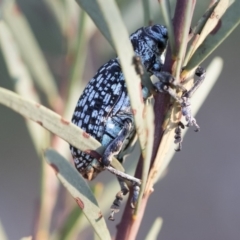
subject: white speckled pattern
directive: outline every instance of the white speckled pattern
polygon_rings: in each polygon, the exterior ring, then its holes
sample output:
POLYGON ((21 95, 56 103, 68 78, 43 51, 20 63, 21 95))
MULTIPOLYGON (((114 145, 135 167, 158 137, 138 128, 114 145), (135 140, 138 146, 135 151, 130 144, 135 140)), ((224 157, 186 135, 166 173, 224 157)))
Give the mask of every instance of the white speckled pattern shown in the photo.
MULTIPOLYGON (((72 118, 72 122, 81 128, 100 142, 105 147, 114 139, 115 139, 123 127, 126 120, 131 121, 131 129, 122 147, 122 151, 126 147, 131 140, 135 132, 135 129, 132 112, 123 74, 121 70, 121 66, 116 58, 111 60, 102 66, 88 84, 79 99, 72 118)), ((141 60, 148 72, 152 73, 152 71, 160 71, 162 64, 160 60, 160 56, 165 49, 167 42, 167 30, 164 26, 158 25, 139 29, 130 36, 136 55, 140 56, 141 60)), ((85 169, 88 171, 92 164, 93 158, 70 145, 71 152, 77 169, 84 177, 85 169)), ((148 90, 143 87, 143 98, 146 99, 148 95, 148 90)), ((102 170, 93 167, 96 173, 102 170)))

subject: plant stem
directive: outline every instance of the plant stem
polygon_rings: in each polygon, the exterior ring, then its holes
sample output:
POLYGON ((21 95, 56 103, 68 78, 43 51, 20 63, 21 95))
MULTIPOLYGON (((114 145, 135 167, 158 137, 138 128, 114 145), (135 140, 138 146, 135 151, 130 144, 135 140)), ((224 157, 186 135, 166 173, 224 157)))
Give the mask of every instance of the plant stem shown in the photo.
MULTIPOLYGON (((130 206, 131 201, 131 197, 129 197, 120 223, 117 227, 118 231, 117 232, 116 240, 124 240, 135 239, 139 229, 145 210, 151 191, 144 194, 139 209, 138 213, 137 218, 133 219, 132 214, 132 210, 130 206)), ((163 131, 162 124, 166 110, 168 106, 170 97, 164 94, 159 94, 155 96, 154 113, 155 111, 155 129, 154 142, 152 159, 151 163, 155 159, 160 142, 162 137, 163 131)), ((141 157, 140 157, 137 168, 135 174, 135 178, 140 178, 142 171, 142 163, 143 161, 141 157)), ((132 192, 130 190, 129 196, 131 196, 132 192)))
MULTIPOLYGON (((146 189, 142 199, 137 218, 132 218, 132 210, 130 206, 131 197, 128 198, 128 200, 120 223, 117 227, 117 233, 116 240, 132 240, 136 239, 137 234, 139 230, 140 225, 143 218, 146 206, 150 195, 152 191, 153 182, 149 179, 148 179, 152 184, 148 185, 148 189, 146 189)), ((155 130, 153 151, 151 165, 152 166, 155 161, 159 160, 154 158, 156 158, 161 140, 163 135, 164 130, 162 126, 165 118, 165 114, 168 108, 169 108, 170 98, 167 94, 158 94, 154 97, 155 101, 154 107, 155 119, 155 130)), ((178 50, 181 43, 178 39, 181 39, 182 30, 182 26, 184 22, 184 18, 185 8, 187 5, 189 0, 178 0, 176 5, 174 18, 173 23, 176 45, 176 49, 178 50)), ((166 59, 164 67, 164 71, 172 72, 172 67, 175 61, 172 57, 170 49, 168 48, 166 59)), ((137 168, 135 173, 135 177, 139 178, 141 176, 142 168, 142 160, 140 156, 137 168)), ((192 12, 196 1, 192 0, 192 12)), ((129 196, 132 196, 130 191, 129 196)))

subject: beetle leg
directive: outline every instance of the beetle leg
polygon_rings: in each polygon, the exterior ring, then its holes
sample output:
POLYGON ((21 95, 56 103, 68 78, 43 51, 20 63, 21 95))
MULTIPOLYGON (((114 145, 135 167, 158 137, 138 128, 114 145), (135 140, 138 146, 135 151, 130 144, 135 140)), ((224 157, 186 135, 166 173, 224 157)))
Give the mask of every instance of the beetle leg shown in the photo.
POLYGON ((206 74, 206 70, 203 68, 199 66, 196 70, 196 72, 195 73, 198 78, 194 81, 194 84, 190 90, 184 92, 181 98, 182 98, 182 103, 180 103, 182 108, 182 113, 186 120, 188 122, 187 127, 192 126, 192 125, 196 127, 196 130, 194 131, 198 132, 200 129, 199 125, 197 124, 196 119, 192 116, 191 111, 191 105, 189 100, 195 92, 203 82, 205 78, 206 74))
MULTIPOLYGON (((129 191, 128 187, 124 179, 118 178, 119 183, 121 187, 121 191, 119 191, 116 195, 115 199, 111 207, 111 211, 110 215, 108 219, 114 221, 114 214, 118 212, 119 212, 120 206, 123 199, 123 196, 127 194, 129 191)), ((134 209, 136 205, 139 196, 140 188, 140 184, 136 182, 137 183, 133 183, 133 195, 131 201, 131 207, 134 209)))
POLYGON ((122 147, 123 143, 125 139, 129 134, 130 128, 131 130, 132 123, 129 121, 125 121, 124 125, 122 129, 119 133, 117 137, 112 141, 110 143, 106 148, 103 155, 102 160, 103 165, 105 166, 109 166, 112 160, 112 157, 118 154, 120 151, 122 147))
POLYGON ((136 205, 139 195, 140 191, 140 187, 137 183, 133 185, 133 195, 131 201, 131 206, 133 209, 137 206, 136 205))
POLYGON ((173 90, 173 89, 166 85, 164 86, 165 92, 166 92, 171 96, 178 102, 179 102, 181 106, 181 110, 182 114, 187 122, 187 127, 194 126, 196 127, 195 132, 198 132, 200 129, 199 125, 197 123, 196 119, 192 116, 191 109, 191 104, 188 97, 179 97, 173 90))
POLYGON ((136 179, 127 174, 119 172, 119 171, 109 166, 112 160, 112 157, 118 154, 120 151, 122 147, 124 141, 129 134, 132 124, 130 120, 125 121, 125 122, 123 127, 116 138, 109 144, 105 150, 102 158, 102 162, 106 169, 108 170, 117 176, 121 189, 116 195, 115 199, 111 207, 111 212, 109 217, 109 221, 110 220, 114 221, 114 214, 118 212, 124 195, 126 195, 129 191, 126 181, 132 182, 131 183, 133 187, 133 195, 132 199, 131 206, 134 207, 137 201, 139 194, 140 187, 139 189, 140 182, 139 179, 136 179))
MULTIPOLYGON (((187 127, 191 126, 195 126, 196 127, 195 131, 197 132, 201 129, 197 123, 196 119, 192 116, 190 99, 194 93, 199 87, 201 85, 205 78, 206 73, 205 69, 199 66, 196 70, 195 74, 198 78, 194 81, 194 84, 190 90, 186 90, 181 84, 176 83, 175 79, 169 73, 165 72, 154 72, 154 75, 160 80, 154 84, 158 91, 161 92, 166 92, 171 96, 178 102, 180 103, 181 107, 182 114, 185 118, 187 122, 187 127), (181 97, 177 95, 176 91, 174 91, 173 87, 176 89, 181 90, 183 93, 181 97)), ((179 145, 176 151, 180 151, 182 146, 182 142, 181 131, 182 126, 178 124, 178 126, 175 130, 175 143, 178 143, 179 145)))
MULTIPOLYGON (((126 195, 129 191, 127 184, 127 182, 131 184, 133 188, 133 194, 131 202, 131 207, 134 208, 138 199, 139 195, 140 187, 139 187, 141 184, 141 180, 131 176, 123 172, 117 170, 117 169, 110 167, 112 166, 107 166, 106 169, 112 173, 117 176, 121 189, 121 190, 116 196, 116 198, 111 208, 112 212, 118 212, 119 210, 120 203, 122 199, 122 195, 126 195)), ((113 213, 111 213, 110 218, 111 220, 115 220, 113 218, 113 213)))
POLYGON ((179 122, 178 125, 175 130, 175 137, 174 135, 175 140, 174 143, 177 144, 178 144, 178 148, 174 150, 177 151, 181 151, 182 147, 182 133, 181 129, 185 129, 183 128, 185 127, 182 122, 179 122))
POLYGON ((194 83, 193 87, 189 90, 183 93, 183 97, 190 98, 191 98, 194 93, 199 87, 203 82, 205 78, 206 74, 206 70, 200 66, 199 65, 195 72, 195 74, 198 78, 194 81, 194 83))
POLYGON ((114 218, 114 214, 118 212, 119 212, 120 206, 123 199, 123 196, 127 194, 129 191, 128 187, 125 181, 125 180, 122 179, 118 177, 117 179, 118 179, 121 189, 117 194, 116 193, 115 199, 111 207, 111 211, 110 215, 108 219, 112 221, 116 220, 114 218))

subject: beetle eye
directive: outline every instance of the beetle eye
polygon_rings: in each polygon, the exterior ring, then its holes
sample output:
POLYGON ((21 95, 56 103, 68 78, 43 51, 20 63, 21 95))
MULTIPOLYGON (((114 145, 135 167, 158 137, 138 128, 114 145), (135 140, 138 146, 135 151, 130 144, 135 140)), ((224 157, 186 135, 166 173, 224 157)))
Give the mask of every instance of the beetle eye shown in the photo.
POLYGON ((163 38, 166 38, 164 39, 168 38, 168 34, 167 31, 162 34, 163 38))
POLYGON ((159 39, 157 45, 159 50, 162 52, 163 52, 166 47, 167 43, 167 38, 162 38, 160 41, 159 39))
POLYGON ((165 48, 165 44, 164 46, 163 42, 159 41, 161 42, 158 42, 158 49, 160 49, 161 50, 165 48))
POLYGON ((155 25, 153 26, 152 27, 152 31, 155 32, 160 35, 164 38, 168 38, 168 34, 167 29, 165 26, 159 25, 155 25))
POLYGON ((155 33, 159 33, 159 29, 160 30, 159 26, 155 25, 152 27, 152 31, 157 32, 155 33))

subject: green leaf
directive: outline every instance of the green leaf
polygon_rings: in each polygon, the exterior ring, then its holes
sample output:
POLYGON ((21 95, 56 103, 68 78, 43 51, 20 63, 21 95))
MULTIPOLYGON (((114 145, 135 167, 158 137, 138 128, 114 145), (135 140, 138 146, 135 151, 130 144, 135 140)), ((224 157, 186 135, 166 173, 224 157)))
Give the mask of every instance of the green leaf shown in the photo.
POLYGON ((133 65, 133 58, 135 55, 134 51, 129 39, 129 35, 124 24, 118 8, 114 1, 110 0, 96 0, 98 1, 90 0, 76 0, 84 9, 90 16, 103 34, 110 42, 116 51, 118 56, 120 60, 122 70, 124 74, 130 100, 132 108, 134 113, 134 117, 137 133, 139 137, 142 153, 143 157, 145 157, 146 135, 146 131, 142 115, 144 106, 142 96, 141 89, 141 84, 140 79, 137 75, 133 65), (102 21, 104 22, 102 24, 98 23, 102 21), (97 15, 99 17, 97 20, 97 15))
POLYGON ((53 16, 54 16, 56 21, 58 25, 61 30, 62 34, 66 34, 67 30, 67 23, 66 10, 64 5, 62 1, 52 1, 44 0, 44 2, 48 8, 49 12, 50 10, 53 16))
POLYGON ((160 7, 161 13, 162 13, 165 24, 168 30, 169 44, 170 44, 171 52, 173 56, 176 56, 176 51, 175 40, 173 27, 171 15, 170 6, 169 0, 159 0, 160 7))
POLYGON ((139 198, 137 204, 137 205, 134 211, 134 215, 137 216, 139 209, 141 205, 141 201, 145 190, 147 180, 150 167, 153 149, 154 139, 154 131, 155 127, 154 122, 154 116, 153 103, 149 101, 145 106, 144 115, 147 132, 148 132, 147 137, 146 156, 143 160, 142 176, 141 179, 142 183, 140 189, 139 198))
POLYGON ((144 15, 144 26, 147 26, 151 24, 152 20, 152 18, 150 8, 150 1, 148 0, 142 0, 142 4, 144 15))
POLYGON ((26 17, 17 9, 19 9, 14 0, 9 0, 4 2, 3 13, 2 11, 4 21, 7 23, 13 34, 17 42, 22 55, 30 70, 36 80, 37 85, 39 86, 46 95, 49 102, 53 108, 56 107, 56 100, 60 106, 61 101, 58 94, 58 90, 56 85, 55 80, 46 62, 42 52, 28 23, 26 17), (21 32, 21 34, 18 33, 21 32))
POLYGON ((100 239, 111 239, 110 234, 107 228, 104 218, 96 200, 92 192, 89 187, 85 181, 75 168, 65 159, 59 154, 55 151, 51 149, 45 150, 45 156, 47 161, 53 168, 56 172, 58 178, 64 186, 70 193, 76 201, 79 206, 82 210, 84 214, 93 227, 96 233, 100 239))
POLYGON ((1 222, 1 219, 0 222, 0 239, 3 240, 8 240, 8 238, 6 234, 5 230, 1 222))
POLYGON ((76 98, 78 98, 79 94, 79 92, 75 90, 80 88, 80 89, 84 88, 84 83, 82 80, 85 65, 86 61, 87 51, 89 40, 89 34, 87 34, 87 22, 89 19, 85 11, 81 10, 79 20, 78 18, 79 23, 78 32, 78 38, 75 47, 72 51, 74 54, 72 53, 75 59, 73 64, 72 65, 69 84, 69 87, 67 91, 67 95, 65 109, 64 116, 71 116, 72 114, 72 108, 75 106, 76 102, 76 98), (78 96, 75 95, 78 94, 78 96), (79 82, 80 79, 80 84, 79 82))
MULTIPOLYGON (((22 115, 36 122, 48 130, 57 135, 69 143, 82 151, 88 152, 90 155, 93 154, 95 155, 97 153, 101 155, 104 151, 104 147, 95 139, 75 125, 49 109, 37 103, 20 96, 6 89, 0 87, 0 103, 8 107, 22 115)), ((111 165, 115 168, 123 172, 124 170, 122 166, 116 158, 113 158, 111 165)))
MULTIPOLYGON (((33 91, 34 87, 32 80, 27 68, 22 60, 19 49, 13 36, 7 24, 2 20, 0 23, 0 45, 9 75, 10 76, 16 92, 23 96, 27 96, 32 99, 39 102, 40 100, 39 95, 38 97, 37 91, 33 91)), ((43 145, 47 142, 43 140, 46 136, 44 129, 30 121, 26 121, 26 124, 34 145, 37 152, 40 153, 43 145)))
MULTIPOLYGON (((116 192, 120 190, 118 181, 108 181, 104 186, 103 192, 99 198, 98 197, 98 201, 101 207, 102 212, 104 215, 110 213, 110 208, 109 208, 112 204, 114 199, 115 199, 116 192), (107 198, 104 196, 108 196, 107 198)), ((127 168, 127 173, 132 176, 134 175, 134 173, 136 166, 136 162, 132 161, 126 161, 125 164, 126 170, 127 168)), ((85 229, 89 227, 89 223, 85 218, 81 218, 80 221, 78 229, 80 233, 81 232, 85 230, 85 229)), ((127 197, 126 195, 123 199, 122 205, 124 205, 127 199, 127 197)), ((59 238, 51 238, 51 240, 59 240, 59 238)), ((96 194, 94 191, 94 195, 96 196, 96 194)), ((67 238, 70 239, 72 238, 67 238)))
POLYGON ((220 29, 216 29, 214 33, 211 33, 204 41, 196 51, 193 56, 190 60, 187 65, 184 69, 185 71, 189 71, 197 66, 203 61, 221 44, 231 33, 238 25, 240 22, 240 1, 235 1, 228 9, 218 24, 220 29))
POLYGON ((163 221, 162 218, 158 217, 154 222, 150 230, 145 239, 146 240, 156 240, 158 239, 158 235, 161 229, 163 221))
POLYGON ((76 0, 76 1, 80 6, 80 7, 86 11, 96 25, 98 29, 99 29, 110 44, 113 48, 114 47, 113 40, 112 42, 112 37, 110 33, 105 20, 100 10, 99 4, 94 0, 76 0))
POLYGON ((217 11, 222 17, 222 15, 224 12, 224 11, 218 12, 217 10, 216 7, 220 2, 221 1, 214 1, 216 2, 211 2, 208 8, 204 14, 199 20, 196 25, 192 30, 191 35, 190 33, 190 38, 193 38, 193 40, 189 47, 188 51, 185 57, 184 64, 184 66, 186 66, 190 58, 198 47, 212 30, 215 26, 213 23, 213 21, 209 21, 211 16, 213 13, 213 11, 217 11), (200 36, 201 33, 201 38, 200 36))

